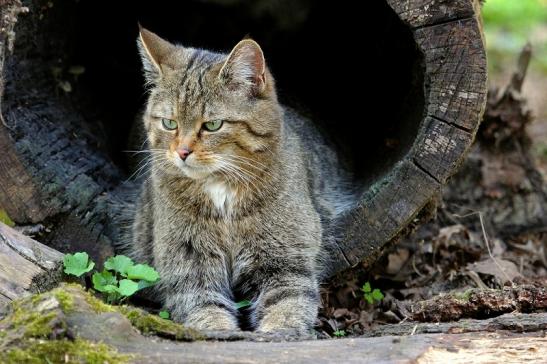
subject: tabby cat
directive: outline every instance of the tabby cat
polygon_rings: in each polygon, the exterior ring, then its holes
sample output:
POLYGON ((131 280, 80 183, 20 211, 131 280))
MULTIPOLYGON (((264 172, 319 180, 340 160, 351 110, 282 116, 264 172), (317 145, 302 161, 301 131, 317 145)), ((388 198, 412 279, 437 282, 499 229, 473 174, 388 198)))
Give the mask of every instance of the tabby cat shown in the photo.
POLYGON ((266 65, 262 50, 254 40, 246 39, 238 43, 228 55, 172 44, 141 28, 138 43, 149 93, 143 121, 149 158, 148 178, 143 182, 133 218, 131 243, 125 248, 133 259, 154 265, 162 278, 155 291, 174 320, 198 329, 238 330, 237 299, 244 298, 251 301, 248 320, 254 329, 263 332, 291 330, 301 333, 309 332, 315 322, 319 301, 319 281, 324 265, 322 255, 328 222, 351 201, 342 192, 346 178, 333 151, 310 122, 278 102, 274 80, 266 65))

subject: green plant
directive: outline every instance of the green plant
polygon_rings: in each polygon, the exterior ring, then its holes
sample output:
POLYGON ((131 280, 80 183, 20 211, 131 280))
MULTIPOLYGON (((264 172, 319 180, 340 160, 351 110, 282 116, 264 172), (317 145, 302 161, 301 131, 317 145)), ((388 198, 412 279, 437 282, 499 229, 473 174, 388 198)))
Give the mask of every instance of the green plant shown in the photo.
POLYGON ((362 290, 364 295, 364 299, 370 304, 373 304, 375 300, 376 301, 380 302, 384 297, 384 296, 380 290, 376 288, 374 289, 373 290, 369 282, 366 282, 361 289, 362 290))
POLYGON ((346 336, 346 334, 345 330, 337 330, 333 332, 333 335, 336 337, 342 337, 346 336))
POLYGON ((74 254, 65 254, 63 258, 64 271, 66 274, 73 275, 79 277, 88 272, 92 270, 95 265, 95 263, 89 259, 88 253, 83 252, 79 252, 74 254))
POLYGON ((163 311, 160 311, 158 315, 162 318, 167 320, 170 319, 170 315, 168 311, 164 310, 161 310, 163 311))
MULTIPOLYGON (((104 264, 104 268, 102 272, 95 271, 92 276, 93 289, 103 294, 106 302, 111 304, 122 302, 140 290, 153 285, 159 280, 159 273, 153 268, 144 264, 136 264, 129 258, 123 255, 117 255, 108 259, 104 264)), ((88 253, 83 252, 72 254, 66 254, 63 260, 65 273, 79 277, 93 269, 96 264, 89 259, 88 253)))
POLYGON ((243 301, 236 302, 235 305, 238 310, 243 308, 251 306, 253 304, 248 300, 241 300, 243 301))

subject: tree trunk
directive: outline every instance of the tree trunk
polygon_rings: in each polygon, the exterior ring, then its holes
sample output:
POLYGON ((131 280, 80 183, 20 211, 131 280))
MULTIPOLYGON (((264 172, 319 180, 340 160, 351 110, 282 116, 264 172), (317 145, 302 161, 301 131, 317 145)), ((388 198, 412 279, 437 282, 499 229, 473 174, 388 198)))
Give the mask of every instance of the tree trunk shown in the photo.
MULTIPOLYGON (((262 24, 264 16, 271 20, 262 34, 259 26, 254 31, 270 51, 273 67, 282 90, 309 103, 307 107, 325 120, 337 113, 348 119, 362 117, 363 111, 342 105, 345 100, 368 103, 364 110, 369 121, 366 126, 353 128, 327 121, 324 126, 344 146, 339 152, 349 154, 356 176, 353 187, 362 191, 362 198, 339 219, 333 222, 331 240, 332 274, 364 261, 370 264, 378 257, 383 246, 398 235, 435 196, 460 164, 473 140, 484 109, 486 94, 486 62, 477 0, 383 0, 370 5, 375 18, 363 24, 336 17, 320 5, 295 2, 305 16, 297 11, 286 19, 249 10, 248 24, 262 24), (325 75, 324 88, 353 88, 359 76, 379 80, 379 84, 364 84, 361 95, 353 91, 340 96, 331 93, 311 91, 316 86, 295 84, 290 63, 296 64, 306 56, 280 57, 285 46, 289 55, 301 48, 314 53, 314 62, 319 68, 338 61, 325 55, 321 47, 306 48, 306 40, 313 44, 314 24, 335 24, 332 30, 347 23, 377 29, 366 34, 368 46, 359 32, 343 34, 335 40, 325 39, 330 48, 347 41, 363 44, 367 59, 382 70, 362 64, 363 71, 337 69, 325 75), (306 100, 307 93, 321 102, 306 100), (290 39, 297 39, 301 43, 293 44, 290 39)), ((137 18, 166 27, 168 22, 141 3, 102 7, 93 1, 44 3, 39 1, 0 0, 0 103, 2 119, 0 130, 0 205, 17 224, 43 223, 52 231, 41 236, 43 242, 62 251, 86 250, 98 260, 112 253, 110 245, 119 235, 113 205, 125 199, 125 191, 133 189, 132 183, 125 183, 127 165, 121 155, 132 117, 138 108, 140 89, 134 42, 137 18), (86 27, 87 18, 93 19, 93 26, 86 27), (126 83, 116 83, 119 77, 126 83)), ((189 9, 205 9, 202 17, 213 16, 219 10, 244 12, 239 1, 220 1, 204 2, 196 0, 185 5, 189 9)), ((204 24, 180 21, 180 32, 197 42, 204 24)), ((249 32, 243 28, 234 32, 239 38, 249 32)), ((174 34, 179 22, 165 31, 174 34)), ((231 43, 215 44, 211 46, 229 48, 231 43)), ((354 59, 349 47, 342 52, 354 59)), ((218 32, 211 37, 225 39, 218 32)), ((357 16, 348 11, 346 17, 357 16)))

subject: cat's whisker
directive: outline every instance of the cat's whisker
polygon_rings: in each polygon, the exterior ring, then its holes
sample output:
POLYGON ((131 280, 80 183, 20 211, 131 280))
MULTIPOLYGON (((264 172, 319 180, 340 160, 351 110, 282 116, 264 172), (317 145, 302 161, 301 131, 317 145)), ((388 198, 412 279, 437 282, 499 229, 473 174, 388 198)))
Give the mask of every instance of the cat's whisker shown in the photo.
POLYGON ((244 164, 258 171, 263 172, 269 174, 268 169, 271 168, 267 166, 255 161, 251 159, 243 159, 237 156, 223 156, 222 158, 229 160, 233 162, 236 162, 244 164))
POLYGON ((262 195, 261 189, 253 182, 253 178, 250 176, 244 173, 242 169, 238 167, 227 161, 223 161, 224 165, 224 167, 232 171, 235 175, 244 180, 246 185, 250 187, 253 192, 258 195, 262 195))
POLYGON ((151 155, 146 157, 137 165, 137 169, 125 180, 129 181, 133 178, 136 180, 141 177, 142 177, 142 175, 148 171, 147 167, 164 159, 166 157, 163 155, 151 155))
MULTIPOLYGON (((271 174, 266 170, 266 166, 263 168, 258 167, 250 162, 246 160, 242 159, 238 159, 237 157, 233 156, 222 156, 223 159, 232 162, 241 163, 245 165, 255 169, 258 171, 262 172, 262 173, 271 177, 271 174)), ((251 173, 256 176, 255 174, 250 171, 247 172, 251 173)))
MULTIPOLYGON (((239 159, 238 156, 228 156, 224 159, 230 160, 231 162, 235 162, 244 164, 244 165, 252 168, 258 172, 263 174, 269 177, 273 177, 271 173, 266 169, 270 168, 262 164, 263 168, 259 167, 254 164, 260 164, 257 162, 255 163, 255 161, 248 158, 248 160, 244 159, 239 159)), ((256 176, 256 174, 250 171, 247 172, 251 173, 256 176)), ((264 182, 266 181, 261 180, 264 182)))

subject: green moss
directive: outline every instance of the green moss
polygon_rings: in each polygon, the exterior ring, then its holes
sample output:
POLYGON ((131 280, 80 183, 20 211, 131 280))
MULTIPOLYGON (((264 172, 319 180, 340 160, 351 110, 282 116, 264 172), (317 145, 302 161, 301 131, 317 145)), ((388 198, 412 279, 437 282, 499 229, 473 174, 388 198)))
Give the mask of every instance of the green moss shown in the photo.
POLYGON ((59 303, 61 308, 65 313, 68 312, 72 311, 74 306, 74 301, 72 295, 71 295, 64 290, 59 288, 58 288, 53 291, 54 298, 55 297, 59 303))
POLYGON ((156 335, 177 340, 190 341, 203 340, 204 336, 196 330, 184 327, 183 325, 167 320, 163 319, 159 316, 153 315, 141 310, 131 308, 126 306, 122 306, 117 309, 128 318, 134 327, 138 329, 141 333, 149 335, 156 335))
POLYGON ((56 312, 50 312, 46 313, 29 311, 22 302, 13 302, 12 305, 13 312, 9 317, 9 327, 15 330, 18 330, 22 332, 24 337, 42 338, 46 338, 51 334, 53 326, 56 324, 61 325, 65 324, 61 322, 57 323, 54 321, 57 316, 56 312))
POLYGON ((119 354, 114 348, 104 344, 96 344, 85 340, 79 339, 72 341, 66 340, 38 341, 30 340, 21 347, 14 347, 0 353, 0 362, 7 364, 17 364, 21 363, 30 364, 57 363, 99 363, 118 364, 127 363, 131 359, 130 355, 119 354))
POLYGON ((472 293, 473 293, 473 289, 469 289, 463 292, 458 292, 453 294, 453 297, 459 300, 463 301, 468 302, 470 298, 472 293))
POLYGON ((89 294, 85 294, 85 299, 86 301, 96 313, 116 312, 114 311, 116 311, 114 307, 110 305, 106 304, 92 295, 88 293, 89 294))

